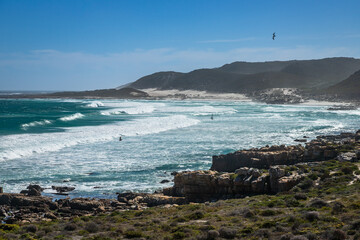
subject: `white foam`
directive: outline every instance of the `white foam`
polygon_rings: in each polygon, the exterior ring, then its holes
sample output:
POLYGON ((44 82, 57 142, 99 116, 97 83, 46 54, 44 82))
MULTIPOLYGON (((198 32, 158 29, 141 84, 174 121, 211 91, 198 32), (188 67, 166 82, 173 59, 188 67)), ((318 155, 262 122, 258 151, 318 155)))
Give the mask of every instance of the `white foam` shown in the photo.
POLYGON ((229 107, 216 107, 208 105, 203 105, 205 106, 199 106, 195 107, 187 106, 186 107, 180 106, 168 107, 160 108, 159 111, 163 112, 182 113, 190 113, 195 116, 202 116, 214 114, 220 115, 221 114, 232 114, 237 112, 238 111, 233 108, 229 107))
POLYGON ((59 120, 64 121, 70 121, 84 117, 84 115, 80 113, 77 113, 67 116, 59 118, 59 120))
POLYGON ((133 108, 145 106, 151 106, 155 108, 167 106, 165 105, 167 104, 159 102, 139 101, 112 101, 108 100, 110 101, 102 101, 105 107, 120 108, 133 108))
POLYGON ((151 113, 159 108, 166 106, 167 105, 163 103, 153 102, 145 102, 139 101, 141 102, 125 101, 120 102, 118 101, 103 101, 105 107, 109 107, 114 109, 101 111, 100 115, 110 115, 129 114, 133 115, 140 114, 144 114, 151 113))
POLYGON ((152 106, 137 106, 139 107, 127 108, 117 108, 109 110, 103 111, 100 113, 103 115, 111 115, 128 114, 133 115, 140 114, 144 114, 153 112, 156 109, 152 106))
POLYGON ((179 128, 183 128, 198 124, 199 120, 189 118, 183 115, 173 115, 175 116, 159 117, 152 117, 144 118, 132 121, 123 122, 119 122, 115 124, 108 125, 79 127, 65 128, 65 132, 34 134, 10 135, 0 137, 0 141, 2 144, 0 147, 0 161, 29 156, 35 154, 58 151, 63 148, 75 146, 81 144, 87 144, 110 141, 117 139, 119 135, 126 136, 132 136, 152 134, 179 128))
POLYGON ((21 125, 21 129, 22 127, 25 131, 26 130, 30 127, 32 127, 44 125, 48 125, 52 123, 52 121, 48 120, 43 120, 41 121, 36 121, 24 124, 21 125))
POLYGON ((339 110, 335 111, 331 111, 331 113, 335 113, 341 115, 351 115, 360 116, 360 110, 339 110))
POLYGON ((85 106, 95 108, 99 107, 103 107, 104 105, 105 104, 100 101, 94 101, 90 103, 85 106))

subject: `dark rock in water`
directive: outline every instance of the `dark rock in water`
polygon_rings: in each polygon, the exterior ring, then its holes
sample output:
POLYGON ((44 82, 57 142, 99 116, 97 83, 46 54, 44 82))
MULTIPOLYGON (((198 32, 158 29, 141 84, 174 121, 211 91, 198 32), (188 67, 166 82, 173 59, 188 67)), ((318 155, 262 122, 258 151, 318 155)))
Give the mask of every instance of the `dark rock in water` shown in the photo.
POLYGON ((293 141, 298 142, 307 142, 307 140, 305 139, 296 139, 293 141))
POLYGON ((303 138, 310 138, 307 136, 303 136, 303 138))
POLYGON ((179 172, 174 171, 170 174, 173 176, 174 176, 179 172))
POLYGON ((41 196, 41 192, 36 189, 32 188, 31 190, 30 188, 27 194, 29 196, 41 196))
POLYGON ((357 130, 355 137, 355 141, 360 141, 360 129, 358 132, 357 130))
POLYGON ((357 106, 353 105, 335 105, 327 109, 328 110, 332 111, 345 110, 357 110, 357 106))
POLYGON ((34 189, 41 192, 43 191, 43 187, 42 189, 39 185, 30 185, 26 188, 28 189, 31 190, 29 189, 34 189))
POLYGON ((165 179, 160 182, 162 184, 170 182, 170 180, 165 179))
POLYGON ((27 195, 29 191, 27 190, 21 190, 20 193, 21 194, 27 195))
POLYGON ((39 185, 29 185, 27 188, 27 190, 23 190, 19 193, 29 196, 41 196, 41 192, 43 191, 43 187, 42 189, 39 185))
POLYGON ((69 192, 75 190, 75 187, 59 186, 52 186, 52 189, 57 191, 59 193, 69 192))

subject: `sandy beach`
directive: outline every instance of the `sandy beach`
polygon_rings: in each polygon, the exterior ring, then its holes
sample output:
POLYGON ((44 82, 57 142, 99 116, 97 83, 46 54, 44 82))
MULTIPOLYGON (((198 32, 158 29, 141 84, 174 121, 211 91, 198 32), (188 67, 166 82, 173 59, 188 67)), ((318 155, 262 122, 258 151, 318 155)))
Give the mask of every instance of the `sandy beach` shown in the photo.
MULTIPOLYGON (((169 100, 179 99, 184 100, 184 99, 197 100, 205 100, 212 101, 210 100, 225 101, 234 101, 249 102, 254 101, 248 97, 244 94, 234 93, 213 93, 205 91, 187 90, 180 90, 176 89, 170 90, 161 90, 154 88, 149 88, 145 89, 138 89, 147 93, 152 97, 164 99, 169 100)), ((315 106, 323 106, 344 105, 348 105, 348 102, 339 102, 321 101, 310 99, 298 104, 298 105, 315 106)))

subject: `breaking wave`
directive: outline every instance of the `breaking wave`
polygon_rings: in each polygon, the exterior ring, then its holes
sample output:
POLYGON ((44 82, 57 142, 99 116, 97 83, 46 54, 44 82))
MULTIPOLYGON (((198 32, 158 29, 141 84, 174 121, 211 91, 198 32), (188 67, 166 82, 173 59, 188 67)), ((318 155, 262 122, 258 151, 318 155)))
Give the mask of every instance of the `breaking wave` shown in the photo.
POLYGON ((64 121, 70 121, 84 117, 84 115, 80 113, 77 113, 67 116, 59 118, 59 120, 64 121))
POLYGON ((150 117, 127 122, 108 125, 66 128, 65 132, 34 134, 30 134, 14 135, 4 136, 0 138, 1 143, 6 141, 7 145, 5 149, 0 149, 0 161, 28 156, 41 153, 58 151, 64 148, 75 146, 79 144, 87 144, 110 141, 117 139, 120 134, 123 136, 132 136, 152 134, 180 128, 183 128, 198 124, 200 121, 196 119, 189 118, 183 115, 173 115, 175 116, 159 117, 150 117))
POLYGON ((52 124, 52 121, 48 120, 44 120, 42 121, 36 121, 24 124, 21 125, 21 128, 25 130, 29 128, 30 127, 32 127, 39 126, 52 124))
POLYGON ((86 105, 88 107, 95 108, 99 107, 103 107, 104 105, 105 104, 100 101, 94 101, 86 105))

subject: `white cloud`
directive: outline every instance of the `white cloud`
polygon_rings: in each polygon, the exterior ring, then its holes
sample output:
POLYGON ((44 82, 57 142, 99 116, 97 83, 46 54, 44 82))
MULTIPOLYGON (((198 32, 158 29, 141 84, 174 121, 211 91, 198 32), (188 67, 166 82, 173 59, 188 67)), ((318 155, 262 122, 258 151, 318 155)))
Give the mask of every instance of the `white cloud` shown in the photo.
POLYGON ((298 46, 293 48, 239 48, 222 51, 217 51, 213 49, 197 50, 190 49, 182 50, 170 48, 152 49, 148 50, 140 49, 128 52, 103 54, 96 54, 80 52, 65 52, 49 49, 32 51, 27 53, 7 54, 0 54, 0 89, 14 89, 28 86, 32 89, 54 89, 71 90, 115 87, 135 80, 145 75, 160 71, 178 71, 187 72, 199 68, 205 68, 218 67, 224 64, 236 61, 269 61, 276 60, 309 59, 342 56, 360 57, 360 49, 349 49, 344 47, 332 48, 319 48, 304 46, 298 46))

